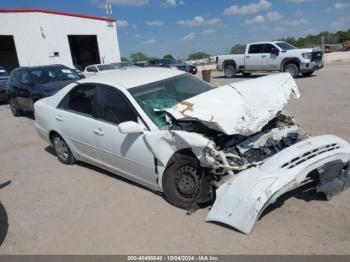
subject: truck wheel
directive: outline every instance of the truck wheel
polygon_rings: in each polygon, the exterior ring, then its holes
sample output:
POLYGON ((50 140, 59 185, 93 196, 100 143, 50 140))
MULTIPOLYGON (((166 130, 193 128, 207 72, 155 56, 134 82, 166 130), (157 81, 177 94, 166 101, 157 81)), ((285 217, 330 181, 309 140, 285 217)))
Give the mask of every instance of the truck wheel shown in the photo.
POLYGON ((288 63, 290 64, 286 64, 284 67, 284 71, 283 69, 284 72, 289 72, 293 77, 294 78, 298 77, 299 75, 299 69, 297 65, 292 63, 288 63))
POLYGON ((174 206, 187 210, 191 209, 199 203, 204 203, 209 201, 210 197, 210 192, 211 186, 206 176, 199 166, 197 159, 194 159, 191 157, 184 156, 179 158, 171 165, 167 168, 164 174, 162 181, 163 190, 165 198, 167 202, 174 206))
POLYGON ((232 65, 227 65, 224 69, 225 77, 228 78, 234 78, 236 74, 236 70, 234 66, 232 65))
POLYGON ((17 117, 22 116, 23 114, 23 110, 21 109, 19 109, 19 107, 15 99, 14 98, 10 98, 9 102, 11 111, 14 116, 17 117))
POLYGON ((314 72, 315 71, 311 71, 311 72, 302 73, 302 76, 307 77, 311 76, 314 72))

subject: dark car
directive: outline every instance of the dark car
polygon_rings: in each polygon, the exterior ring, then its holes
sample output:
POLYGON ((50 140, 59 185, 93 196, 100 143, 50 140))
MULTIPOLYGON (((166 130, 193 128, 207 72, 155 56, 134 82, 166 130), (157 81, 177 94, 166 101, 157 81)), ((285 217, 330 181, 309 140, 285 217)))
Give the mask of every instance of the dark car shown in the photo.
POLYGON ((23 111, 34 111, 34 103, 41 98, 53 95, 58 91, 67 85, 80 79, 79 75, 69 68, 63 65, 47 65, 49 66, 26 67, 21 67, 12 71, 9 79, 6 92, 10 105, 11 110, 14 116, 19 116, 23 114, 23 111))
POLYGON ((6 92, 6 85, 9 78, 9 74, 8 70, 1 66, 0 67, 0 102, 5 102, 7 101, 6 92))
POLYGON ((179 70, 187 72, 192 74, 196 74, 197 73, 197 69, 196 66, 187 64, 188 63, 181 62, 175 61, 177 60, 167 59, 154 59, 149 61, 148 61, 145 66, 156 67, 161 67, 176 68, 179 70))

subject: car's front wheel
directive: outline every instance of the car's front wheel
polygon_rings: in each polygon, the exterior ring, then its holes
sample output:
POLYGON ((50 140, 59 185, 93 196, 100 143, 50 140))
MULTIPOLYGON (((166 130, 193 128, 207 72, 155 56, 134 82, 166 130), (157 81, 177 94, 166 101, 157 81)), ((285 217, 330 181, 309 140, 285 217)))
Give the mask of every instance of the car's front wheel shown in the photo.
POLYGON ((71 151, 68 146, 64 140, 60 135, 56 134, 55 133, 52 137, 52 142, 58 159, 61 163, 71 165, 75 163, 76 161, 71 151))
POLYGON ((284 70, 282 71, 287 72, 289 72, 292 76, 293 78, 297 78, 299 75, 299 67, 295 64, 293 63, 289 63, 284 66, 284 70))
POLYGON ((19 107, 15 99, 14 98, 10 98, 9 102, 11 111, 14 116, 17 117, 22 116, 23 114, 23 110, 19 108, 19 107))
POLYGON ((187 210, 194 208, 197 204, 202 203, 207 203, 210 199, 210 194, 211 186, 205 174, 199 165, 197 159, 188 156, 184 156, 179 158, 171 165, 167 168, 164 174, 162 181, 164 195, 166 200, 171 204, 177 207, 187 210))

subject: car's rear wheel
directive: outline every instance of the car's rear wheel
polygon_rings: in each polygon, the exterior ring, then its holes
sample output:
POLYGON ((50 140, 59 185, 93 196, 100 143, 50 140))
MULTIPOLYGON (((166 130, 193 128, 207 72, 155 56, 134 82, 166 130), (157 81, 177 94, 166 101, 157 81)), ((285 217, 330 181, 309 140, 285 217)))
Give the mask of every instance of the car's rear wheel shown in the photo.
POLYGON ((302 73, 302 76, 307 77, 311 76, 314 72, 315 71, 309 71, 311 72, 302 73))
POLYGON ((167 169, 164 174, 162 181, 164 195, 166 200, 171 204, 177 207, 188 210, 195 207, 197 204, 202 203, 208 202, 210 198, 210 192, 211 186, 205 174, 199 165, 197 159, 190 157, 186 156, 179 158, 171 165, 167 169))
POLYGON ((75 163, 76 161, 71 151, 68 146, 64 140, 60 135, 56 134, 55 133, 52 137, 52 141, 58 160, 62 163, 71 165, 75 163))
POLYGON ((22 116, 23 114, 23 110, 19 108, 19 107, 15 99, 14 98, 10 98, 9 102, 11 111, 14 116, 17 117, 22 116))
POLYGON ((293 63, 289 63, 284 66, 284 70, 282 71, 287 72, 289 72, 292 76, 293 78, 297 78, 299 75, 299 67, 295 64, 293 63))
POLYGON ((234 66, 235 65, 227 65, 226 67, 225 65, 224 71, 225 77, 228 78, 234 78, 236 74, 236 70, 234 66))

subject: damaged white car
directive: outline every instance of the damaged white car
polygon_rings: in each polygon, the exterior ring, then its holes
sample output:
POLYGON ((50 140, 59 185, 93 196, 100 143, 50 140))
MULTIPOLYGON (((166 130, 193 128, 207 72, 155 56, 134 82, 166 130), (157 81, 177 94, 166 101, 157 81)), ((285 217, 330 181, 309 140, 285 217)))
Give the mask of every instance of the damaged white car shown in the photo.
POLYGON ((346 189, 350 184, 350 145, 340 138, 330 135, 312 137, 299 128, 292 117, 281 111, 291 96, 299 97, 297 86, 290 74, 282 73, 227 85, 215 88, 191 75, 177 70, 158 68, 128 68, 111 73, 81 80, 66 87, 53 96, 35 102, 35 114, 36 128, 40 136, 53 145, 60 161, 66 164, 82 161, 98 166, 157 191, 163 192, 167 201, 173 205, 188 210, 193 209, 204 202, 212 206, 206 220, 225 223, 244 233, 249 233, 264 209, 284 193, 306 184, 312 184, 318 192, 322 192, 329 198, 346 189))

